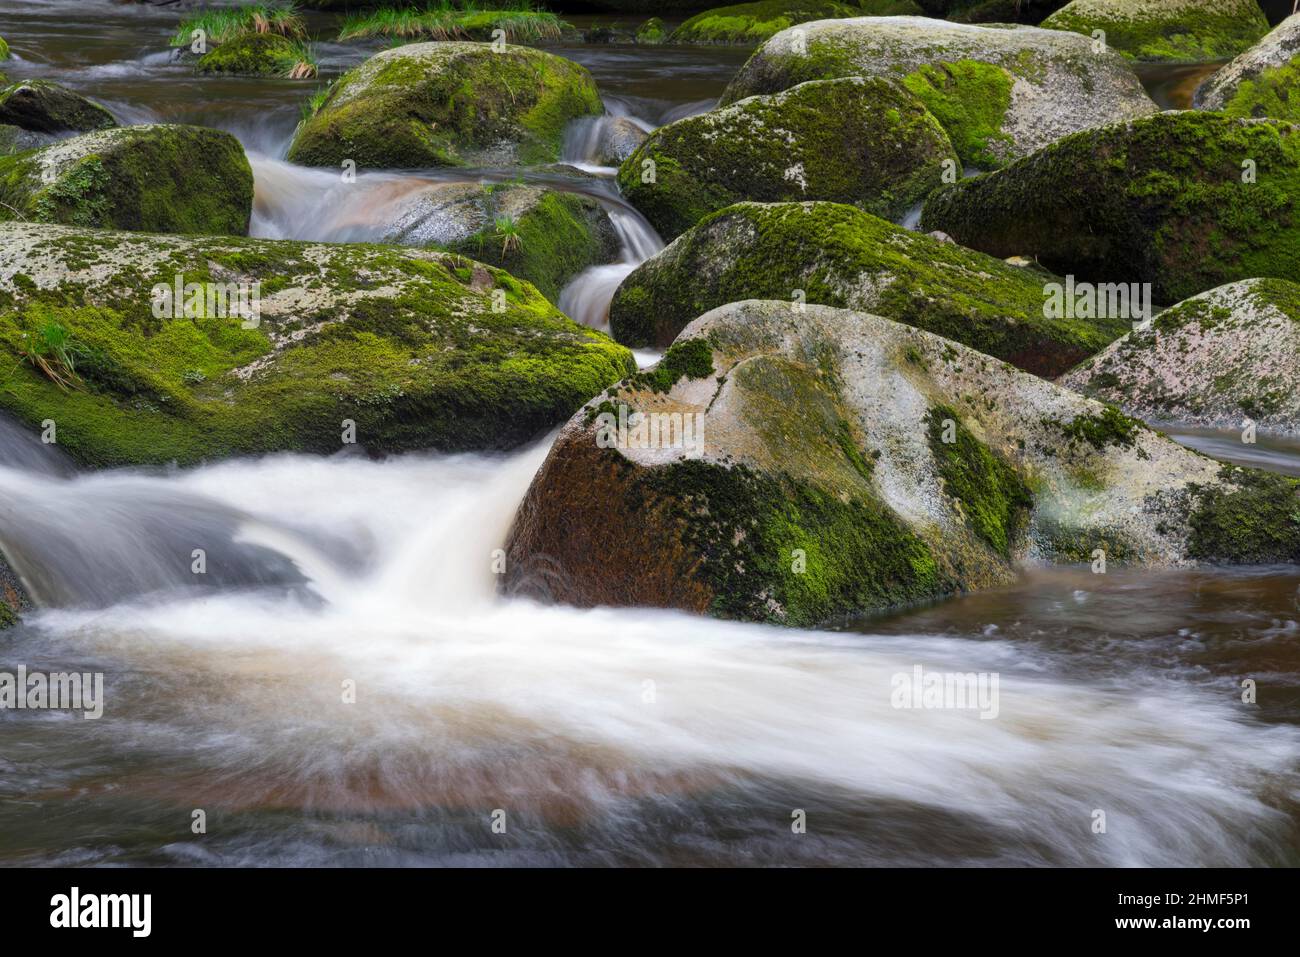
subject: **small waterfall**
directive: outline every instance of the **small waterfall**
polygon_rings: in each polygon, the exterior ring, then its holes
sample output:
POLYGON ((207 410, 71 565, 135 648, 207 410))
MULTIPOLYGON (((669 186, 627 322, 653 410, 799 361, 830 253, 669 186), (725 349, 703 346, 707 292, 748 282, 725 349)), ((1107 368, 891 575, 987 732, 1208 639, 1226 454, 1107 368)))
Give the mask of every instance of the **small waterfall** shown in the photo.
POLYGON ((645 219, 629 207, 619 207, 608 210, 620 242, 621 253, 619 262, 591 267, 576 276, 561 292, 558 306, 565 314, 582 324, 606 331, 609 327, 609 306, 619 285, 640 264, 664 248, 664 243, 645 219))

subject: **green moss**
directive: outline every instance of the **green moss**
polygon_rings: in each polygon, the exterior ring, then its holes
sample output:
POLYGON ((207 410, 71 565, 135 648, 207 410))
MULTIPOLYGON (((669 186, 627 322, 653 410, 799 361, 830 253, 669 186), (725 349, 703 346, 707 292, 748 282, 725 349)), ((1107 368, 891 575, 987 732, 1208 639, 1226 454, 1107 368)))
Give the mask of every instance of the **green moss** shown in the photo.
POLYGON ((1300 256, 1300 219, 1295 212, 1300 193, 1300 128, 1281 122, 1243 120, 1201 110, 1162 114, 1071 135, 1003 169, 942 188, 930 196, 922 216, 923 230, 942 230, 961 243, 998 256, 1031 255, 1051 271, 1097 282, 1152 282, 1155 302, 1175 302, 1239 278, 1294 276, 1294 264, 1300 256), (1246 176, 1245 161, 1254 163, 1255 177, 1246 176))
POLYGON ((1125 4, 1113 0, 1113 13, 1071 3, 1047 18, 1042 27, 1071 31, 1091 36, 1095 30, 1105 31, 1107 45, 1130 59, 1146 61, 1208 61, 1229 59, 1258 42, 1269 30, 1269 24, 1256 0, 1207 0, 1197 9, 1162 10, 1159 4, 1131 1, 1125 4))
POLYGON ((1226 466, 1223 476, 1232 488, 1193 489, 1196 499, 1190 518, 1189 556, 1202 560, 1230 563, 1249 563, 1300 562, 1300 480, 1258 470, 1226 466))
POLYGON ((10 55, 10 51, 8 43, 0 36, 0 60, 4 60, 8 59, 10 55))
POLYGON ((633 388, 641 388, 660 393, 667 392, 683 377, 690 379, 708 378, 714 371, 711 345, 704 339, 692 339, 674 343, 655 367, 647 372, 639 372, 630 379, 628 385, 633 388))
POLYGON ((684 461, 662 468, 645 470, 638 479, 649 500, 667 499, 692 551, 703 556, 695 573, 714 596, 710 612, 719 617, 809 626, 854 613, 915 602, 957 590, 957 585, 941 572, 927 545, 868 493, 841 497, 805 481, 759 473, 743 466, 727 467, 700 461, 684 461), (803 571, 796 571, 795 550, 803 552, 803 571))
POLYGON ((238 140, 228 133, 198 127, 152 126, 100 131, 40 150, 0 158, 0 221, 15 219, 141 231, 246 235, 252 210, 253 184, 252 170, 238 140), (82 155, 61 161, 49 183, 43 176, 43 160, 54 151, 64 154, 72 147, 80 147, 82 155))
POLYGON ((781 31, 799 23, 817 20, 861 16, 862 10, 831 0, 759 0, 752 2, 713 8, 688 19, 671 35, 671 42, 678 43, 756 44, 781 31))
POLYGON ((677 121, 655 131, 620 167, 618 181, 623 192, 666 238, 678 235, 706 215, 742 200, 769 202, 824 200, 850 203, 886 217, 900 217, 940 183, 946 161, 957 162, 947 135, 920 101, 892 80, 854 78, 805 83, 779 94, 751 98, 727 108, 677 121), (654 182, 646 182, 647 163, 653 163, 654 182))
POLYGON ((494 225, 448 247, 482 262, 499 267, 534 284, 550 301, 557 302, 562 288, 578 273, 592 265, 611 261, 617 253, 617 240, 597 200, 572 193, 548 192, 512 221, 519 244, 513 248, 507 247, 494 225))
POLYGON ((350 158, 363 167, 409 168, 501 164, 503 147, 511 153, 510 162, 526 165, 555 162, 561 155, 565 127, 571 119, 604 112, 594 81, 583 67, 555 55, 522 47, 509 46, 500 53, 485 44, 457 43, 416 44, 379 54, 336 81, 319 108, 299 126, 287 155, 290 161, 306 165, 335 166, 350 158))
POLYGON ((667 251, 648 261, 627 277, 610 304, 610 328, 618 340, 632 346, 667 345, 692 319, 724 303, 750 298, 787 300, 802 289, 807 302, 859 309, 930 331, 1043 375, 1058 375, 1128 331, 1127 320, 1045 319, 1043 277, 964 248, 897 227, 854 208, 831 203, 767 205, 740 204, 709 216, 667 251))
POLYGON ((903 78, 903 84, 924 103, 946 130, 962 162, 985 168, 1000 166, 1013 139, 1001 129, 1010 101, 1013 77, 1001 67, 973 60, 961 60, 953 63, 926 64, 903 78))
POLYGON ((197 71, 203 73, 258 76, 288 76, 300 62, 310 67, 309 72, 300 78, 316 75, 310 51, 300 42, 276 33, 259 33, 246 35, 220 44, 199 58, 196 64, 197 71))
POLYGON ((60 446, 85 464, 97 466, 181 462, 285 450, 327 452, 340 448, 343 419, 356 422, 359 442, 374 453, 429 448, 450 450, 512 447, 561 422, 592 396, 636 370, 631 354, 598 332, 577 325, 557 311, 532 287, 498 270, 487 270, 494 288, 505 291, 504 309, 495 310, 492 291, 457 278, 450 256, 364 244, 319 246, 285 241, 222 240, 197 243, 111 233, 59 233, 36 252, 54 255, 70 277, 56 288, 31 293, 11 287, 0 300, 0 407, 34 427, 48 417, 58 422, 60 446), (179 273, 189 282, 273 279, 309 291, 289 313, 278 312, 264 298, 261 326, 246 330, 236 318, 159 319, 153 317, 149 293, 155 283, 172 284, 179 273), (20 359, 25 335, 51 321, 68 328, 88 353, 78 366, 85 390, 64 392, 20 359), (110 262, 109 277, 93 285, 71 277, 110 262), (121 254, 123 243, 156 241, 148 253, 121 254))
POLYGON ((1224 102, 1222 112, 1230 116, 1245 117, 1268 117, 1293 121, 1300 120, 1300 59, 1292 59, 1284 65, 1265 69, 1255 76, 1242 80, 1229 98, 1224 102))
POLYGON ((9 124, 26 130, 45 133, 59 133, 69 131, 89 131, 114 127, 117 123, 111 113, 101 106, 57 84, 41 80, 28 80, 7 85, 0 92, 0 124, 9 124))
POLYGON ((1101 414, 1088 416, 1078 416, 1060 427, 1061 433, 1072 442, 1082 441, 1103 452, 1109 444, 1129 448, 1134 446, 1137 436, 1144 427, 1141 423, 1125 415, 1114 406, 1106 406, 1101 414))
POLYGON ((669 32, 663 20, 658 17, 652 17, 644 22, 637 30, 635 34, 636 43, 649 45, 663 43, 668 40, 669 32))
POLYGON ((946 492, 958 502, 970 528, 1001 555, 1009 557, 1017 535, 1027 526, 1029 513, 1033 503, 1031 492, 1016 470, 997 456, 964 427, 958 412, 946 406, 934 406, 927 417, 929 444, 946 492), (954 442, 944 443, 945 420, 949 420, 955 425, 954 442))

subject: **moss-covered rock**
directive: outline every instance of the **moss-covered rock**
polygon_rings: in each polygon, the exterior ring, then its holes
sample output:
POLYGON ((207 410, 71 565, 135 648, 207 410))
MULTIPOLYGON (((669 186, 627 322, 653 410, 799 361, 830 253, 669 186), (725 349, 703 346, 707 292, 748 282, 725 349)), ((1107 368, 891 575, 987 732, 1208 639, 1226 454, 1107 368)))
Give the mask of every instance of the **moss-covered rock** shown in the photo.
POLYGON ((639 44, 654 45, 667 42, 670 32, 661 18, 657 17, 652 17, 640 25, 634 33, 635 42, 639 44))
POLYGON ((1093 561, 1099 548, 1110 563, 1160 566, 1201 558, 1231 561, 1300 560, 1299 484, 1222 467, 1094 401, 930 333, 862 313, 811 304, 798 313, 788 303, 749 300, 716 308, 688 325, 657 369, 631 377, 590 402, 568 422, 525 498, 508 541, 507 589, 577 604, 669 606, 731 618, 811 625, 851 614, 1007 583, 1023 560, 1093 561), (1227 516, 1261 500, 1282 534, 1249 532, 1229 542, 1227 516))
POLYGON ((239 141, 229 133, 203 127, 154 125, 107 129, 85 134, 31 151, 0 158, 0 220, 19 219, 35 222, 160 232, 229 234, 242 235, 248 232, 253 196, 253 173, 239 141))
MULTIPOLYGON (((181 462, 278 451, 331 452, 341 448, 347 419, 355 423, 356 442, 372 452, 509 448, 561 422, 588 398, 636 368, 629 352, 602 334, 571 322, 524 281, 454 254, 389 246, 148 235, 12 223, 0 227, 0 407, 30 426, 54 419, 61 448, 91 466, 181 462), (72 359, 72 387, 62 388, 30 358, 50 340, 53 326, 72 359), (183 284, 209 284, 180 298, 190 315, 169 319, 160 287, 174 288, 179 276, 183 284), (257 316, 238 313, 231 296, 242 289, 260 305, 257 316)), ((56 362, 55 371, 70 379, 69 370, 56 362)))
POLYGON ((107 109, 76 93, 55 83, 41 80, 27 80, 10 84, 0 89, 0 123, 39 133, 88 132, 117 126, 116 120, 107 109))
POLYGON ((628 346, 667 346, 690 321, 716 306, 746 298, 795 299, 801 290, 803 301, 857 309, 934 332, 1041 375, 1056 376, 1130 330, 1124 319, 1044 318, 1045 285, 1052 277, 906 230, 848 206, 829 203, 754 204, 746 202, 712 215, 628 275, 618 290, 610 308, 611 332, 628 346))
MULTIPOLYGON (((1035 24, 1064 5, 1069 0, 915 0, 920 8, 919 13, 930 16, 946 18, 957 22, 980 23, 1012 23, 1035 24)), ((873 0, 864 0, 864 6, 869 13, 873 0)))
POLYGON ((1097 30, 1104 31, 1106 44, 1130 59, 1146 61, 1210 61, 1234 56, 1258 41, 1269 31, 1268 22, 1256 0, 1073 0, 1041 23, 1044 28, 1076 32, 1090 36, 1097 30))
MULTIPOLYGON (((429 214, 422 222, 455 222, 458 234, 434 243, 507 271, 534 284, 551 302, 558 302, 560 291, 573 277, 590 266, 612 262, 619 256, 619 241, 607 213, 598 201, 588 196, 521 185, 476 186, 461 183, 449 195, 445 190, 432 194, 429 214)), ((420 209, 405 219, 405 224, 415 225, 420 209)), ((400 241, 409 242, 412 234, 407 233, 400 241)))
POLYGON ((1300 285, 1277 279, 1253 279, 1222 286, 1166 309, 1151 323, 1134 330, 1062 378, 1062 384, 1111 403, 1147 421, 1170 421, 1205 426, 1238 429, 1253 421, 1261 430, 1300 435, 1300 285))
POLYGON ((773 96, 758 96, 660 127, 621 165, 617 180, 624 194, 666 238, 676 236, 712 212, 740 201, 828 200, 849 203, 886 217, 901 217, 940 182, 946 167, 955 171, 958 164, 947 135, 921 102, 892 80, 852 77, 805 83, 773 96))
POLYGON ((1034 256, 1045 268, 1091 282, 1150 282, 1156 303, 1171 303, 1233 280, 1256 277, 1292 278, 1300 257, 1300 219, 1296 213, 1300 187, 1300 128, 1280 121, 1238 119, 1207 111, 1169 112, 1070 136, 1009 167, 941 188, 928 199, 922 218, 923 229, 944 231, 960 243, 1002 257, 1014 255, 1034 256))
POLYGON ((7 60, 10 55, 10 49, 8 44, 3 37, 0 37, 0 61, 7 60))
POLYGON ((307 165, 337 166, 349 158, 364 167, 409 168, 488 165, 544 164, 560 158, 565 126, 574 118, 604 113, 602 103, 591 75, 580 65, 540 50, 510 45, 498 53, 488 44, 466 42, 437 42, 406 45, 378 53, 337 80, 312 115, 299 126, 287 155, 290 161, 307 165))
POLYGON ((1255 46, 1243 53, 1210 77, 1196 91, 1194 103, 1198 108, 1222 111, 1234 116, 1253 117, 1269 117, 1293 121, 1300 120, 1300 15, 1288 17, 1255 46))
POLYGON ((984 168, 1001 165, 1075 131, 1149 113, 1157 109, 1124 59, 1108 51, 1094 51, 1090 40, 1068 33, 1025 27, 984 27, 942 22, 920 17, 862 17, 811 22, 776 34, 756 50, 722 95, 723 104, 756 94, 773 93, 812 79, 855 75, 897 78, 923 101, 945 127, 963 162, 984 168))
POLYGON ((756 44, 781 31, 795 25, 816 20, 861 16, 863 10, 834 0, 757 0, 757 1, 713 8, 688 19, 672 33, 671 42, 678 43, 756 44))
POLYGON ((292 39, 278 33, 256 33, 242 36, 214 47, 196 60, 195 68, 199 73, 257 76, 287 76, 301 60, 301 44, 292 39))

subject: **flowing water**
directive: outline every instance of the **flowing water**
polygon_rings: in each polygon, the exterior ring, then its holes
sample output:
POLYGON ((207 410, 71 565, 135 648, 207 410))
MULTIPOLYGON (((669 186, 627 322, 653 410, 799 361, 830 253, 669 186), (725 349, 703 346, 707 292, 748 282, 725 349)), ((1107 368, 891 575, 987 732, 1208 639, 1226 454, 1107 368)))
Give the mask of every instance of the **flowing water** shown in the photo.
MULTIPOLYGON (((917 864, 1294 865, 1300 862, 1300 571, 1294 568, 1092 572, 1087 568, 1029 569, 1018 586, 809 632, 731 623, 660 611, 546 607, 498 596, 492 562, 550 437, 511 455, 272 457, 187 469, 80 473, 34 436, 0 419, 0 545, 41 608, 0 637, 0 670, 103 672, 107 691, 102 719, 61 711, 0 711, 0 864, 917 864), (996 718, 971 710, 894 707, 895 679, 916 669, 997 675, 996 718), (191 833, 193 810, 207 812, 207 834, 191 833), (1242 703, 1245 678, 1257 683, 1257 703, 1242 703)), ((0 3, 0 30, 21 57, 11 73, 51 76, 108 101, 125 116, 206 122, 240 134, 258 177, 255 234, 330 240, 375 238, 414 192, 445 180, 514 177, 516 170, 364 174, 344 192, 336 175, 284 163, 283 150, 309 83, 197 79, 167 60, 162 46, 175 12, 118 4, 23 4, 0 3)), ((560 50, 592 67, 611 111, 653 125, 711 104, 744 52, 663 48, 576 47, 560 50)), ((597 197, 623 235, 623 262, 597 267, 564 291, 563 307, 596 326, 620 275, 659 246, 607 177, 548 171, 527 176, 597 197)), ((1213 453, 1300 474, 1300 450, 1277 442, 1246 449, 1232 434, 1177 434, 1213 453)), ((339 47, 336 69, 364 55, 339 47)))

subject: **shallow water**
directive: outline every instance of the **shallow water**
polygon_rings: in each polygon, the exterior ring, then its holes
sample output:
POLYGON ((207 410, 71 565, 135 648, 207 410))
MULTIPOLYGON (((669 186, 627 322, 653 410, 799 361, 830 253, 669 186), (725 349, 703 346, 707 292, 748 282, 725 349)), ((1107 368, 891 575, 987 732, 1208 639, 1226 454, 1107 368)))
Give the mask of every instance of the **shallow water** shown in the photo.
MULTIPOLYGON (((104 672, 108 698, 101 720, 53 711, 0 711, 0 864, 917 864, 1300 864, 1297 761, 1300 755, 1299 569, 1092 572, 1086 568, 1030 569, 1017 586, 817 631, 794 631, 653 611, 542 607, 497 596, 493 560, 548 441, 507 456, 273 457, 194 469, 78 474, 34 437, 0 420, 0 544, 44 607, 0 639, 0 669, 104 672), (997 718, 966 709, 895 708, 895 680, 915 669, 998 675, 997 718), (193 810, 207 812, 207 834, 190 833, 193 810), (1258 703, 1242 703, 1244 678, 1258 683, 1258 703), (803 811, 808 832, 792 833, 792 815, 803 811), (493 812, 505 813, 506 833, 492 833, 493 812), (1106 813, 1106 833, 1093 833, 1096 811, 1106 813)), ((444 179, 510 177, 515 171, 367 173, 345 194, 334 174, 285 164, 283 151, 311 82, 199 79, 165 56, 173 10, 113 4, 0 3, 4 34, 20 57, 12 74, 50 76, 104 100, 126 118, 210 123, 239 134, 257 174, 256 235, 338 240, 371 238, 412 190, 444 179)), ((745 51, 581 46, 560 49, 592 68, 611 112, 657 123, 710 106, 745 51)), ((659 243, 604 178, 545 173, 542 181, 597 196, 622 228, 624 255, 567 288, 560 303, 580 320, 599 326, 616 282, 659 243)), ((1246 451, 1230 436, 1177 434, 1192 446, 1300 475, 1300 449, 1264 441, 1246 451)), ((364 51, 330 48, 332 70, 363 57, 364 51)))

